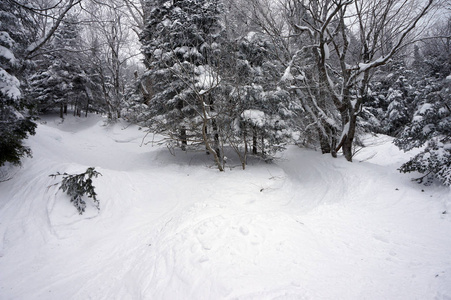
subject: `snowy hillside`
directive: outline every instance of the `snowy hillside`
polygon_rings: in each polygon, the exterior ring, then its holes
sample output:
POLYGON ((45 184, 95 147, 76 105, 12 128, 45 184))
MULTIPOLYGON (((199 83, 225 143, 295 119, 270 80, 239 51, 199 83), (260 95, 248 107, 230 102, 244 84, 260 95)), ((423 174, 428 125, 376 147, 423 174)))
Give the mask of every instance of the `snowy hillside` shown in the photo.
POLYGON ((177 153, 173 157, 165 147, 147 145, 140 147, 144 133, 134 126, 123 123, 105 127, 103 118, 92 116, 88 118, 67 118, 63 124, 58 118, 42 119, 36 134, 27 141, 34 153, 34 158, 24 160, 22 168, 13 170, 14 178, 0 184, 0 299, 341 299, 451 299, 451 189, 435 185, 426 187, 410 181, 411 174, 401 174, 395 169, 410 156, 398 151, 386 137, 368 138, 369 147, 360 151, 353 164, 316 152, 290 147, 272 165, 254 160, 245 172, 238 167, 219 173, 205 153, 177 153), (100 212, 91 205, 81 217, 65 195, 54 185, 59 180, 47 176, 56 172, 79 173, 92 166, 103 175, 93 180, 100 202, 100 212))

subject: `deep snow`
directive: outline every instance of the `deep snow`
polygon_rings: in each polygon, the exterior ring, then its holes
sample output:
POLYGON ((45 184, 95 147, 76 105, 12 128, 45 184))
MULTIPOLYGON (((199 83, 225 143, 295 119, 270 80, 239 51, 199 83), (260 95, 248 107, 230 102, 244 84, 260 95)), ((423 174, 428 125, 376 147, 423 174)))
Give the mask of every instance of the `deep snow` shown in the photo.
MULTIPOLYGON (((451 299, 451 189, 436 185, 424 186, 411 181, 412 174, 401 174, 395 169, 410 156, 398 151, 388 137, 367 137, 368 146, 360 151, 353 164, 314 151, 290 147, 272 165, 254 159, 245 171, 236 166, 221 174, 216 170, 211 159, 201 152, 172 154, 163 146, 141 146, 144 133, 135 126, 122 123, 106 126, 100 116, 85 118, 67 118, 62 124, 58 118, 44 118, 28 144, 33 148, 34 158, 24 160, 22 169, 10 170, 15 177, 0 184, 0 299, 392 299, 451 299), (49 175, 58 172, 78 173, 93 165, 103 176, 94 179, 101 210, 89 206, 81 217, 49 175)), ((231 158, 229 166, 240 165, 231 158)))

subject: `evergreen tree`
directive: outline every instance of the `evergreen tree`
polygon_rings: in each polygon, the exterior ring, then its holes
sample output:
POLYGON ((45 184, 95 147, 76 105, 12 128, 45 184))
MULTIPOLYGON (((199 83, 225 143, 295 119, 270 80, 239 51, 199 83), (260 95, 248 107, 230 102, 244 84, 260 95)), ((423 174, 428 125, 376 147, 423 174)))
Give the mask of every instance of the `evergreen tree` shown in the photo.
POLYGON ((443 78, 451 74, 451 15, 446 18, 444 18, 434 25, 430 33, 431 38, 427 40, 427 43, 424 43, 421 48, 424 59, 422 66, 426 72, 427 76, 433 76, 439 78, 443 78))
POLYGON ((23 140, 30 134, 34 134, 36 125, 33 121, 27 108, 31 108, 23 99, 19 80, 16 75, 22 63, 15 53, 23 53, 24 50, 27 32, 22 23, 28 19, 26 15, 14 5, 3 0, 0 4, 0 111, 0 167, 7 162, 19 165, 21 157, 25 155, 31 155, 31 149, 23 144, 23 140))
POLYGON ((89 96, 86 90, 89 82, 89 78, 84 71, 84 63, 80 49, 81 47, 80 28, 78 20, 75 16, 67 15, 59 28, 55 33, 52 43, 47 48, 47 53, 42 55, 36 62, 38 65, 36 73, 30 77, 29 82, 28 95, 30 99, 35 99, 38 111, 42 113, 55 108, 60 108, 60 117, 63 118, 63 112, 67 114, 67 106, 70 104, 74 106, 74 114, 80 115, 81 109, 88 110, 88 100, 89 96))
POLYGON ((403 59, 399 58, 389 66, 389 74, 385 77, 383 86, 386 91, 382 91, 384 98, 386 109, 385 115, 382 120, 383 132, 392 136, 397 136, 411 120, 414 109, 415 88, 411 85, 415 83, 415 74, 407 68, 403 59))
POLYGON ((249 32, 246 36, 239 38, 236 43, 235 68, 232 77, 228 83, 232 88, 232 100, 238 130, 235 134, 235 139, 241 140, 245 147, 250 149, 253 154, 257 154, 267 158, 271 157, 276 151, 281 150, 286 143, 292 139, 293 131, 296 127, 294 118, 295 110, 291 103, 291 97, 283 84, 279 85, 281 74, 284 68, 276 55, 275 45, 261 34, 256 32, 249 32))
POLYGON ((218 72, 214 72, 215 58, 220 50, 219 44, 222 28, 219 22, 220 8, 219 0, 202 1, 198 0, 163 1, 146 1, 145 9, 147 22, 141 38, 146 65, 148 70, 144 76, 152 83, 147 92, 151 94, 151 100, 146 103, 148 111, 143 113, 140 119, 145 121, 146 125, 154 131, 165 134, 181 144, 182 149, 186 149, 189 140, 196 141, 203 140, 202 135, 204 104, 209 106, 213 104, 205 102, 206 95, 219 84, 218 72))
POLYGON ((401 149, 405 151, 424 146, 423 150, 409 161, 401 166, 400 171, 405 172, 417 171, 425 175, 417 179, 420 182, 426 181, 428 183, 435 178, 446 185, 451 185, 451 88, 451 81, 444 79, 426 78, 425 87, 418 95, 418 105, 410 124, 406 126, 399 139, 395 139, 395 144, 401 149))
POLYGON ((95 187, 93 184, 92 177, 96 178, 102 174, 96 171, 94 167, 89 167, 85 172, 78 174, 74 174, 60 173, 52 174, 49 176, 55 178, 58 176, 63 176, 59 189, 66 193, 66 194, 70 196, 70 201, 76 208, 80 215, 85 212, 86 206, 86 202, 84 198, 85 195, 93 200, 95 207, 100 211, 100 205, 99 201, 96 196, 95 187))
POLYGON ((364 103, 364 109, 368 110, 372 115, 378 119, 378 122, 369 121, 375 125, 370 127, 372 132, 383 133, 397 138, 407 125, 409 125, 419 101, 421 101, 421 94, 426 84, 424 78, 427 76, 423 67, 421 56, 417 50, 414 51, 414 61, 410 67, 407 67, 404 59, 398 57, 385 67, 377 72, 374 76, 370 85, 369 95, 371 99, 368 103, 364 103))
POLYGON ((451 53, 449 33, 451 32, 449 17, 445 23, 439 23, 433 30, 438 37, 430 40, 422 48, 416 47, 414 51, 414 59, 412 66, 414 80, 411 80, 413 101, 411 105, 412 113, 409 121, 395 143, 399 148, 405 151, 422 147, 421 152, 400 167, 400 172, 407 172, 417 171, 425 175, 417 179, 420 182, 430 183, 434 178, 446 185, 451 185, 451 84, 451 80, 444 78, 451 73, 451 53))

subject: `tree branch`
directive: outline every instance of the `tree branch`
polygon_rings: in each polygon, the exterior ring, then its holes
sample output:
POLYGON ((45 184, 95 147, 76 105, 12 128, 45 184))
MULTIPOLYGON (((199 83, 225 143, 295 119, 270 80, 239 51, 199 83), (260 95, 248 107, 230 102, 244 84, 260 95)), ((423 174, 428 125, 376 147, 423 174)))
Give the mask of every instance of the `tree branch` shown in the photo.
POLYGON ((45 37, 36 42, 31 44, 27 49, 27 53, 25 56, 26 60, 27 59, 34 53, 42 47, 53 35, 58 28, 60 24, 64 18, 71 8, 80 3, 83 0, 70 0, 66 7, 56 20, 56 21, 50 30, 46 35, 45 37))

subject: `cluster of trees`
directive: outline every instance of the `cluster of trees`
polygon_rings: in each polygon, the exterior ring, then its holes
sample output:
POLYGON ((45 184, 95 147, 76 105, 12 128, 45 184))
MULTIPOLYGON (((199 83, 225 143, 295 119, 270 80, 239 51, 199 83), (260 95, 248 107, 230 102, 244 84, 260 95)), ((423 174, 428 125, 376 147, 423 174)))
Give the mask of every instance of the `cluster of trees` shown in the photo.
MULTIPOLYGON (((2 102, 2 125, 9 110, 14 110, 21 136, 11 137, 21 145, 15 145, 17 160, 29 151, 20 144, 25 136, 34 132, 34 126, 24 108, 31 107, 40 112, 58 109, 62 118, 71 105, 75 114, 91 111, 106 112, 111 120, 124 117, 164 136, 163 142, 172 147, 203 149, 212 156, 219 170, 224 170, 227 150, 234 151, 245 169, 248 155, 258 155, 267 160, 287 144, 293 143, 319 149, 336 157, 340 150, 348 161, 352 159, 359 132, 378 132, 396 137, 395 142, 403 151, 422 146, 423 151, 400 168, 403 172, 418 171, 424 173, 424 179, 437 178, 447 185, 451 184, 450 96, 451 50, 451 20, 446 1, 438 0, 314 0, 123 0, 70 0, 60 1, 44 0, 33 3, 23 0, 4 0, 1 5, 2 20, 0 24, 1 90, 2 99, 8 96, 9 102, 2 102), (145 68, 141 76, 133 76, 134 41, 139 37, 145 68), (17 20, 12 22, 19 28, 6 25, 6 15, 17 20)), ((2 129, 2 153, 6 139, 3 132, 15 132, 2 129)))
POLYGON ((366 0, 315 1, 293 0, 274 1, 252 0, 210 0, 206 1, 186 0, 171 1, 149 0, 143 2, 144 24, 141 38, 147 71, 138 83, 135 94, 127 104, 126 117, 166 136, 165 142, 184 150, 188 147, 206 147, 221 171, 224 167, 224 146, 234 149, 245 168, 248 153, 260 155, 266 158, 289 142, 320 149, 334 156, 341 150, 347 160, 352 161, 358 131, 380 132, 397 137, 396 144, 405 151, 426 144, 426 149, 436 149, 433 154, 421 155, 401 167, 402 171, 420 171, 439 178, 446 184, 450 184, 449 146, 450 114, 446 76, 450 74, 450 45, 449 16, 446 24, 435 24, 431 27, 429 22, 434 15, 447 16, 443 10, 437 10, 441 1, 366 0), (420 128, 431 128, 428 133, 419 134, 420 128), (419 164, 430 158, 434 156, 434 162, 419 164))
POLYGON ((22 156, 31 155, 31 150, 22 142, 26 137, 35 132, 35 117, 42 113, 59 111, 61 118, 71 109, 75 115, 91 112, 107 113, 112 120, 120 116, 121 106, 127 83, 134 77, 130 62, 138 52, 133 45, 134 29, 142 25, 137 23, 140 11, 133 0, 124 1, 114 0, 105 1, 89 0, 41 0, 37 1, 19 0, 2 0, 0 6, 0 167, 6 163, 19 164, 22 156))
POLYGON ((284 67, 276 56, 277 49, 272 41, 262 33, 250 32, 242 36, 227 31, 234 30, 225 26, 223 20, 225 9, 223 2, 215 0, 204 1, 147 1, 145 8, 146 23, 141 37, 147 70, 141 83, 141 96, 131 103, 126 116, 146 125, 150 131, 166 135, 168 144, 179 145, 184 150, 190 147, 204 147, 213 156, 218 168, 223 171, 225 162, 223 147, 227 145, 235 150, 244 168, 248 151, 265 156, 274 151, 283 144, 293 131, 284 115, 295 114, 295 109, 289 110, 290 102, 289 92, 277 85, 284 67))
MULTIPOLYGON (((120 117, 121 105, 127 84, 133 76, 130 66, 131 59, 137 55, 137 51, 132 49, 134 34, 132 30, 136 25, 129 22, 131 13, 138 13, 129 6, 134 2, 115 1, 93 1, 81 1, 63 16, 61 23, 46 43, 30 57, 34 65, 33 74, 27 78, 26 90, 26 96, 35 101, 36 109, 40 114, 58 108, 62 119, 67 112, 67 107, 72 106, 74 115, 81 115, 82 110, 86 114, 91 111, 105 113, 113 120, 120 117)), ((47 14, 43 16, 38 14, 37 24, 44 29, 54 16, 47 14)), ((40 11, 44 9, 55 1, 46 1, 38 7, 40 11)))

